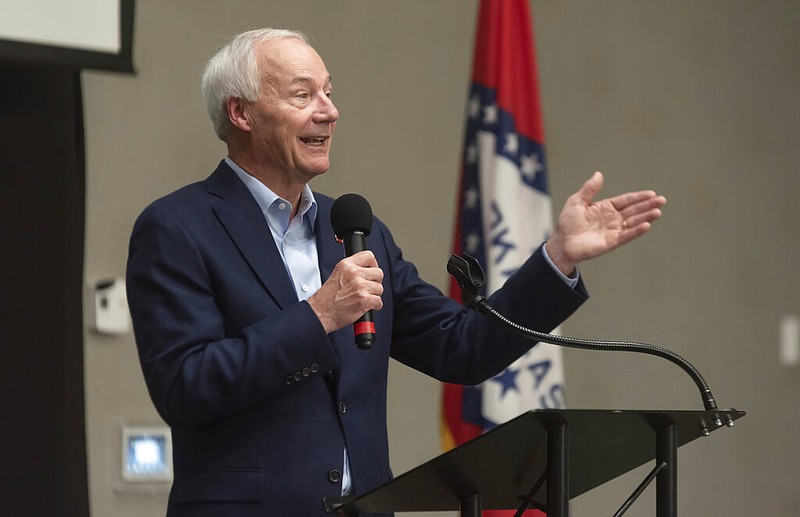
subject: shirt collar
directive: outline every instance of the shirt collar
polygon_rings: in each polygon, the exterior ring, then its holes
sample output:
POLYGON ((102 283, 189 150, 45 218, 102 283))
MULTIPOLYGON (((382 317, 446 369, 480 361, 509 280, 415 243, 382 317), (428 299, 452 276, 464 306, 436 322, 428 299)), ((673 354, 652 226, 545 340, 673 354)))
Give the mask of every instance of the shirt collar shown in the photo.
MULTIPOLYGON (((266 218, 271 223, 275 209, 271 207, 279 205, 281 202, 291 204, 279 196, 263 183, 237 165, 230 157, 225 157, 225 162, 237 175, 242 181, 254 197, 266 218)), ((298 216, 304 216, 309 223, 313 230, 316 219, 317 213, 317 203, 310 187, 306 183, 301 194, 298 210, 298 216)), ((287 220, 282 224, 284 231, 290 222, 287 220)))

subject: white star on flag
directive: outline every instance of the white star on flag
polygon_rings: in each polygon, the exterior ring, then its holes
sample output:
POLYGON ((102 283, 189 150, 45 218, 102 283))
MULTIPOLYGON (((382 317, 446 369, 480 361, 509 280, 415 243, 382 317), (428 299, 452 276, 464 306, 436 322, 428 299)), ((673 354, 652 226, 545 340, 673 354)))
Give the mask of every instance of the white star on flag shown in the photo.
POLYGON ((470 100, 468 104, 468 116, 470 120, 476 120, 480 114, 481 104, 480 100, 477 95, 473 95, 470 100))
POLYGON ((474 209, 478 208, 478 198, 479 194, 476 188, 472 187, 465 192, 464 203, 464 208, 469 209, 474 209))
POLYGON ((469 164, 473 164, 477 161, 478 157, 478 151, 477 146, 473 144, 467 147, 466 156, 466 160, 469 164))
POLYGON ((471 233, 465 237, 466 245, 466 249, 467 253, 474 254, 478 248, 481 241, 481 237, 476 233, 471 233))
POLYGON ((519 136, 515 133, 506 133, 506 141, 504 149, 511 154, 514 155, 518 152, 519 144, 519 136))
POLYGON ((496 105, 488 105, 483 107, 484 116, 483 121, 484 124, 493 124, 497 123, 498 119, 498 109, 496 105))
POLYGON ((521 170, 525 177, 532 181, 534 180, 536 174, 543 170, 543 166, 539 158, 538 152, 530 155, 523 155, 521 158, 521 170))

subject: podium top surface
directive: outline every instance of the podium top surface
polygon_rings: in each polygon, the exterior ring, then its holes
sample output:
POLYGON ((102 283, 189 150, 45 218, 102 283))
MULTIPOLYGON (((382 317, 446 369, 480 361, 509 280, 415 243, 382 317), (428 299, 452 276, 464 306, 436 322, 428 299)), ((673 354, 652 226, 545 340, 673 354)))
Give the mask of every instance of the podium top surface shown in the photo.
MULTIPOLYGON (((656 455, 656 431, 673 425, 678 447, 724 427, 732 427, 734 421, 745 415, 742 411, 729 409, 708 411, 561 410, 539 410, 527 412, 471 441, 399 476, 392 481, 368 493, 339 501, 341 510, 349 512, 428 511, 458 511, 462 501, 474 494, 481 494, 483 509, 515 509, 545 471, 547 463, 547 430, 565 425, 569 458, 569 495, 571 499, 654 459, 656 455)), ((535 498, 536 503, 546 504, 546 486, 542 486, 535 498)))

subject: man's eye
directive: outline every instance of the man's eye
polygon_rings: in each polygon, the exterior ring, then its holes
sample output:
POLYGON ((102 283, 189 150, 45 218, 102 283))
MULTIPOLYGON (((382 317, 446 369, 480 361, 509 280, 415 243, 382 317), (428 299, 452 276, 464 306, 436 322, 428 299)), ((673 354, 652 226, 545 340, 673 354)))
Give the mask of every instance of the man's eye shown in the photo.
POLYGON ((296 95, 296 97, 301 99, 305 99, 309 98, 309 94, 306 92, 301 92, 296 95))

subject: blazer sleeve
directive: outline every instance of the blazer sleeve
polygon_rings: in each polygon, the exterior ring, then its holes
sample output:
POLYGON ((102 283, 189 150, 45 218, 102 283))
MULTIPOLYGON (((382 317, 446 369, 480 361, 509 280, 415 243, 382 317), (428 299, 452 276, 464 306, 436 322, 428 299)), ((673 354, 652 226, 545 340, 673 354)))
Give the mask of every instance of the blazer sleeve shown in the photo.
POLYGON ((150 205, 136 222, 131 238, 127 271, 127 291, 139 356, 149 393, 160 415, 169 425, 194 425, 238 412, 256 403, 282 394, 338 368, 338 360, 320 323, 307 303, 299 302, 281 309, 265 295, 251 298, 237 306, 221 307, 219 300, 220 285, 232 292, 227 298, 244 298, 245 289, 258 289, 245 279, 238 284, 229 278, 220 279, 227 264, 213 265, 208 257, 215 247, 206 242, 201 245, 195 231, 188 231, 183 220, 164 205, 150 205), (254 322, 241 328, 231 325, 234 315, 246 311, 258 315, 254 322))
MULTIPOLYGON (((441 381, 469 385, 478 384, 498 373, 529 350, 535 343, 519 336, 492 320, 465 307, 460 303, 445 296, 434 287, 422 281, 413 265, 403 259, 401 252, 386 229, 382 227, 387 252, 390 257, 389 267, 394 303, 394 317, 392 357, 441 381)), ((589 296, 581 280, 574 289, 566 285, 547 262, 540 247, 503 286, 487 299, 490 305, 515 322, 542 332, 549 332, 570 316, 589 296)))

